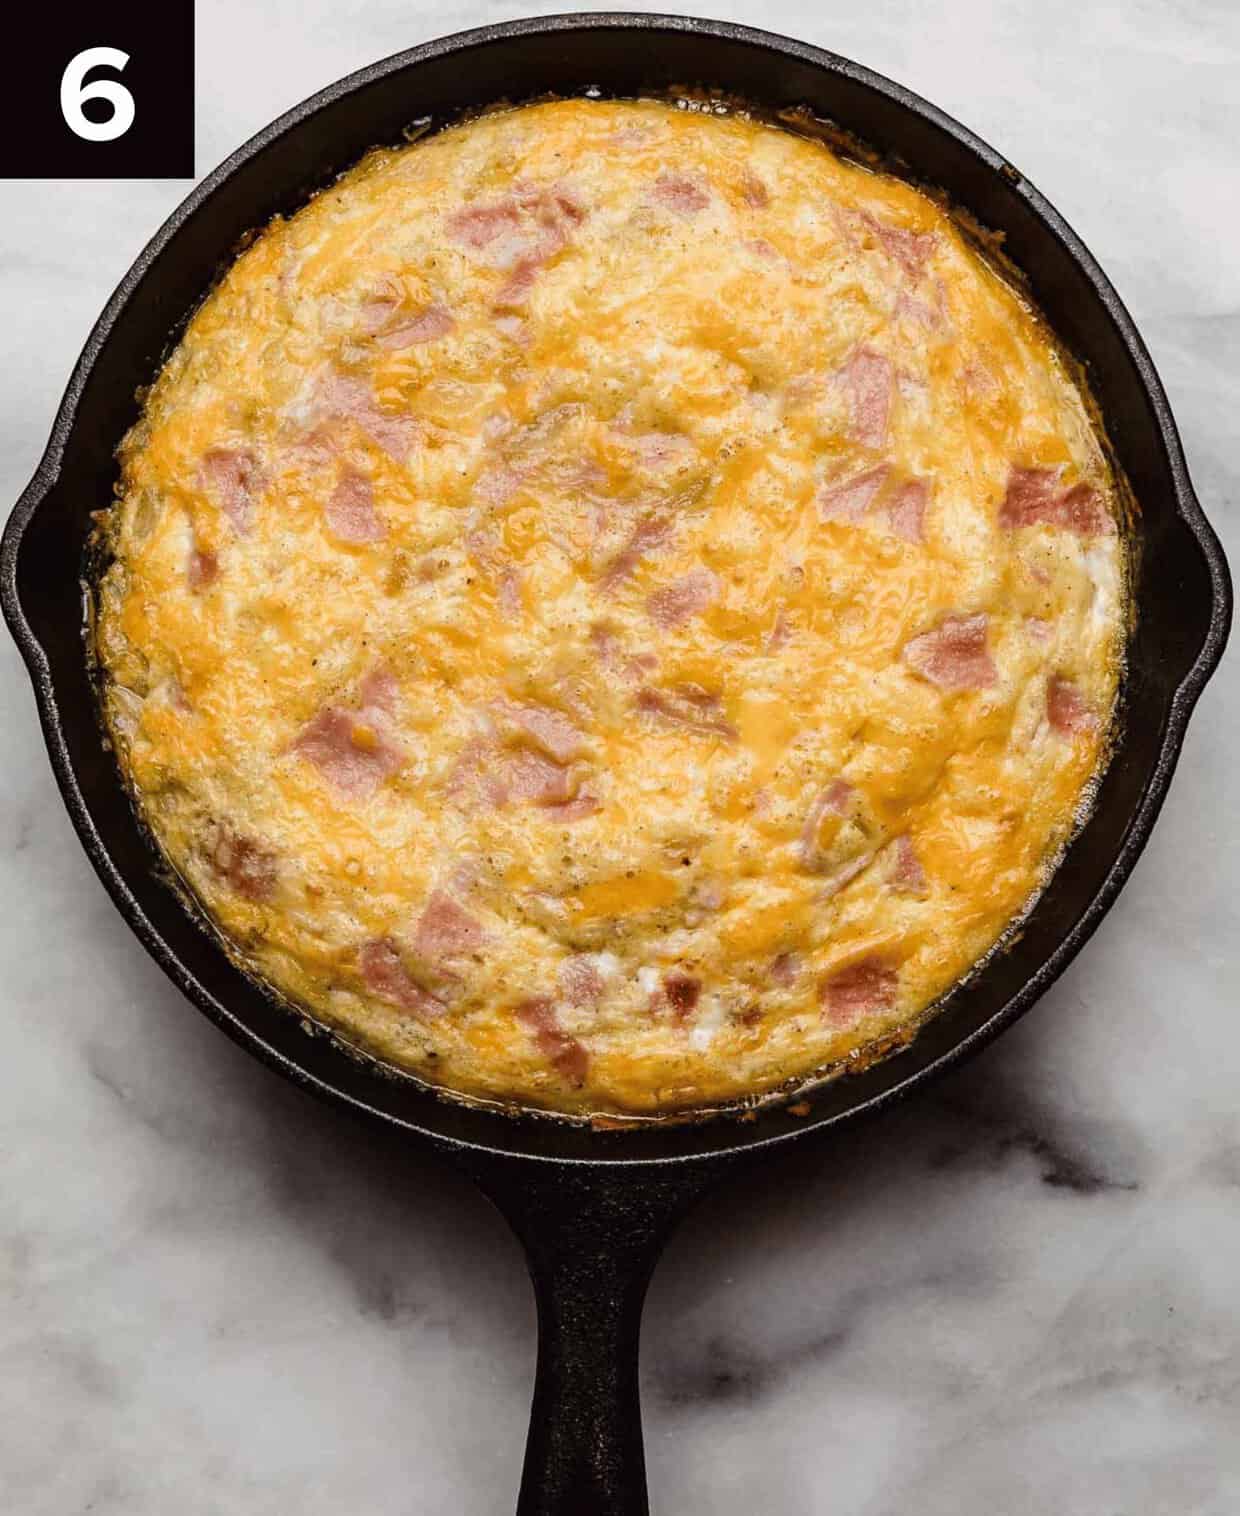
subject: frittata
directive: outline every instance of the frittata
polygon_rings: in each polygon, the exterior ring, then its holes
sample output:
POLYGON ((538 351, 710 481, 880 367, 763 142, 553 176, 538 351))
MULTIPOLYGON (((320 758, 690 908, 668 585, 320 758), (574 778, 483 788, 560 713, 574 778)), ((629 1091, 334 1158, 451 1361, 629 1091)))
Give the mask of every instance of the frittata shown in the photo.
POLYGON ((109 731, 142 816, 170 862, 246 966, 301 1010, 432 1085, 477 1098, 567 1112, 654 1115, 752 1098, 900 1042, 1025 910, 1054 867, 1106 752, 1125 635, 1124 537, 1117 486, 1080 380, 1026 300, 928 195, 777 124, 664 102, 573 99, 497 111, 365 160, 290 219, 276 219, 240 255, 190 322, 121 449, 122 486, 102 526, 111 560, 98 588, 96 635, 109 731))

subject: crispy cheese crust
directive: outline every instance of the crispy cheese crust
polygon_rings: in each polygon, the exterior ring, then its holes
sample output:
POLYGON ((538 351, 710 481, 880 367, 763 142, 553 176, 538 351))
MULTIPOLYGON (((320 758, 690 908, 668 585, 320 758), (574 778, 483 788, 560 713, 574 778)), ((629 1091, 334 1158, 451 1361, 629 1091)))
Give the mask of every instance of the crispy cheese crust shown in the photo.
POLYGON ((925 195, 781 128, 657 103, 571 100, 495 113, 401 150, 377 151, 291 219, 274 221, 238 259, 193 319, 126 442, 96 622, 108 721, 125 774, 157 842, 245 963, 300 1007, 432 1083, 476 1097, 574 1112, 657 1114, 757 1095, 903 1036, 996 941, 1046 882, 1104 754, 1122 648, 1124 592, 1117 492, 1081 391, 1036 316, 925 195))

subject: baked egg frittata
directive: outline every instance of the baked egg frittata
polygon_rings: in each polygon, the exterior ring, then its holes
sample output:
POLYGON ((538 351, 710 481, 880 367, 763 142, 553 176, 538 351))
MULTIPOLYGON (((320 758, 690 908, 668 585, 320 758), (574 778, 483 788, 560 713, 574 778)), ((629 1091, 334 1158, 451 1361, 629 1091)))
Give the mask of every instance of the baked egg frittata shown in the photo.
POLYGON ((1052 871, 1102 761, 1115 702, 1125 623, 1124 553, 1116 486, 1083 391, 1035 313, 929 197, 788 130, 746 118, 648 101, 567 100, 492 113, 400 149, 379 151, 246 248, 189 324, 122 447, 123 485, 103 527, 110 560, 99 587, 95 634, 109 730, 141 816, 239 960, 298 1007, 428 1082, 475 1098, 574 1112, 650 1115, 753 1097, 898 1043, 1020 916, 1052 871))

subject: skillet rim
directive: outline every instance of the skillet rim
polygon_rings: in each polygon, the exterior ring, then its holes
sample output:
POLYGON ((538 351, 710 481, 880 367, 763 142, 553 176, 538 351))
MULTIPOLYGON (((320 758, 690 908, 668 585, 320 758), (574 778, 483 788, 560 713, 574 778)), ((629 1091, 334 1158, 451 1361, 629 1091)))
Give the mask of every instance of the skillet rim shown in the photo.
MULTIPOLYGON (((653 13, 600 12, 528 18, 476 28, 428 41, 356 70, 294 106, 256 133, 195 186, 148 242, 118 284, 84 345, 62 399, 45 452, 9 518, 0 547, 0 605, 26 662, 57 784, 84 849, 127 924, 181 991, 238 1044, 293 1082, 337 1106, 412 1134, 446 1154, 637 1173, 675 1166, 721 1164, 879 1113, 980 1051, 1023 1014, 1055 981, 1092 935, 1132 871, 1163 804, 1194 706, 1224 650, 1231 620, 1231 583, 1224 552, 1193 491, 1174 418, 1153 362, 1122 300, 1076 233, 1023 175, 1013 181, 1011 164, 967 127, 902 85, 835 53, 779 34, 731 22, 653 13), (600 31, 698 34, 793 59, 871 90, 952 137, 990 173, 1006 177, 1009 187, 1083 274, 1119 336, 1150 406, 1171 479, 1175 515, 1188 530, 1210 579, 1210 616, 1200 647, 1173 691, 1155 761, 1101 883, 1072 926, 1005 1004, 943 1051, 901 1076, 902 1058, 882 1060, 893 1072, 889 1085, 838 1110, 813 1114, 779 1131, 762 1130, 760 1123, 775 1113, 758 1110, 758 1122, 745 1126, 727 1120, 651 1126, 671 1153, 642 1152, 641 1131, 597 1132, 540 1117, 476 1111, 496 1122, 494 1142, 447 1134, 359 1097, 285 1054, 205 987, 155 926, 94 825, 66 741, 50 663, 21 606, 18 560, 24 533, 59 481, 63 459, 92 368, 123 319, 128 302, 179 231, 239 169, 325 108, 375 82, 433 59, 525 36, 600 31), (523 1139, 549 1135, 557 1128, 598 1151, 580 1154, 532 1150, 523 1139)), ((439 1109, 468 1110, 458 1102, 439 1101, 439 1109)))

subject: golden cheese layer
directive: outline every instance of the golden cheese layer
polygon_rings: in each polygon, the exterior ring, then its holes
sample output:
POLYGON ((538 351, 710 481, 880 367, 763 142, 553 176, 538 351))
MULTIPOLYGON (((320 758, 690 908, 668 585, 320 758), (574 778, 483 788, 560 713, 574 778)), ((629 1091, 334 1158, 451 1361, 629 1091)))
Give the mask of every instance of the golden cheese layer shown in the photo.
POLYGON ((1115 698, 1125 598, 1116 491, 1084 397, 1037 317, 927 197, 786 130, 659 103, 572 100, 492 114, 403 149, 378 151, 289 220, 277 220, 240 256, 188 327, 126 442, 97 624, 110 730, 144 816, 169 859, 248 966, 313 1015, 434 1084, 479 1097, 561 1110, 650 1114, 752 1096, 899 1038, 997 941, 1047 879, 1101 759, 1115 698))

